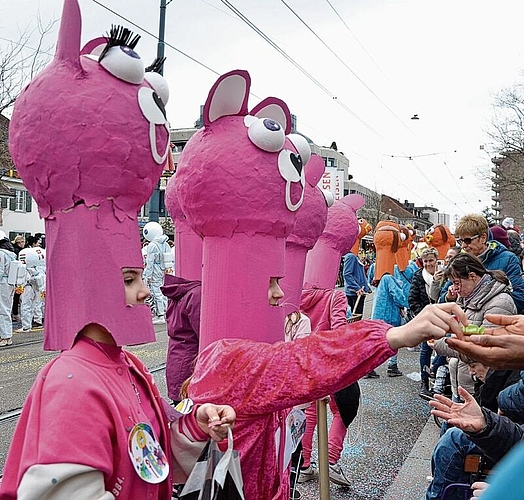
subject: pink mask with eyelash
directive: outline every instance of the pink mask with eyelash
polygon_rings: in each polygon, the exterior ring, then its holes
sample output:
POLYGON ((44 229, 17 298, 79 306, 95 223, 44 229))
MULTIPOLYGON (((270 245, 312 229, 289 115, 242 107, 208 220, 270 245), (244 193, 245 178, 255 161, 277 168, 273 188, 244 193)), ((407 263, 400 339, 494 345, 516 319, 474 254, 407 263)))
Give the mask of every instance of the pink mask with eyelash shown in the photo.
POLYGON ((97 57, 106 43, 103 39, 92 40, 80 52, 81 18, 77 0, 65 0, 55 58, 27 87, 16 102, 10 128, 10 151, 24 184, 38 203, 40 215, 45 219, 47 250, 47 285, 44 348, 50 350, 69 349, 78 333, 86 324, 95 323, 107 329, 119 345, 141 343, 155 340, 149 309, 146 305, 127 306, 125 302, 122 267, 143 267, 136 212, 147 202, 162 171, 169 145, 169 125, 158 97, 149 81, 158 81, 159 75, 154 78, 144 77, 143 63, 130 47, 113 46, 100 64, 97 57))

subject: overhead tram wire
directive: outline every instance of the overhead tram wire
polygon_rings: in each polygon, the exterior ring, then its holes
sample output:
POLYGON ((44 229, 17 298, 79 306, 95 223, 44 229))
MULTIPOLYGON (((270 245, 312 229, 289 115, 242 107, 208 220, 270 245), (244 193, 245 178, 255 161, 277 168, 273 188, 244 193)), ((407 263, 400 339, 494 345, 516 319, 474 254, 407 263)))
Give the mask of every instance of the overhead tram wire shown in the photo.
POLYGON ((342 102, 330 91, 282 49, 274 42, 261 30, 234 6, 227 0, 220 0, 225 5, 252 29, 268 43, 287 60, 292 64, 317 86, 321 90, 332 98, 339 105, 369 130, 379 137, 383 140, 386 140, 378 131, 369 124, 342 102))
MULTIPOLYGON (((95 3, 99 5, 110 12, 128 23, 134 26, 143 32, 159 41, 158 36, 154 34, 137 24, 113 10, 97 0, 91 0, 95 3)), ((194 62, 200 66, 210 71, 216 75, 220 77, 220 73, 211 68, 205 64, 199 61, 188 54, 179 49, 163 40, 162 42, 167 46, 171 48, 180 54, 194 62)))
POLYGON ((329 0, 325 0, 346 28, 347 30, 359 45, 363 51, 387 81, 388 83, 392 84, 388 77, 376 62, 366 49, 365 47, 358 38, 353 32, 345 21, 329 0))
MULTIPOLYGON (((92 0, 94 2, 121 19, 134 26, 144 33, 152 37, 156 40, 158 40, 158 36, 145 29, 112 9, 106 6, 97 0, 92 0)), ((164 41, 165 45, 169 47, 194 62, 215 74, 219 75, 221 74, 201 62, 170 44, 164 41)), ((418 197, 414 192, 389 172, 383 170, 389 175, 400 185, 415 196, 418 197)), ((372 164, 376 164, 374 162, 359 153, 355 151, 350 151, 350 152, 362 158, 372 164)), ((345 108, 345 105, 337 100, 338 104, 345 108)), ((373 129, 372 131, 382 138, 380 134, 373 129)), ((347 107, 347 111, 352 114, 354 113, 347 107)), ((332 96, 332 94, 326 89, 328 95, 332 96)), ((250 94, 258 98, 260 98, 252 93, 250 94)), ((231 10, 235 13, 234 6, 231 10)), ((360 121, 361 121, 358 116, 355 117, 360 121)), ((381 164, 379 166, 382 170, 383 168, 381 164)), ((237 17, 243 18, 241 15, 237 17)), ((306 126, 310 125, 305 124, 306 126)))
POLYGON ((380 97, 335 51, 301 18, 293 8, 289 6, 285 0, 280 0, 295 16, 322 44, 366 89, 370 92, 391 115, 408 131, 412 134, 414 133, 406 124, 380 97))
POLYGON ((430 185, 434 186, 435 189, 447 202, 453 205, 464 214, 466 214, 465 210, 458 205, 458 204, 447 197, 438 187, 433 185, 433 183, 432 182, 427 176, 414 159, 410 160, 412 161, 416 168, 423 177, 428 181, 429 185, 430 185))
MULTIPOLYGON (((443 160, 443 163, 450 176, 453 180, 454 183, 458 189, 461 194, 467 205, 469 205, 471 209, 473 209, 473 205, 465 194, 455 177, 452 173, 449 167, 449 166, 445 160, 443 160)), ((456 152, 457 150, 453 151, 456 152)))
MULTIPOLYGON (((326 88, 283 51, 275 43, 273 47, 277 50, 318 86, 344 109, 363 125, 380 138, 386 140, 382 135, 362 119, 348 107, 340 101, 326 88)), ((106 6, 98 0, 91 0, 110 12, 158 41, 159 37, 110 8, 106 6)), ((218 76, 220 76, 220 73, 169 43, 164 40, 164 44, 177 52, 187 58, 218 76)), ((235 12, 235 7, 231 5, 227 5, 240 19, 246 23, 256 31, 259 29, 254 26, 251 26, 249 20, 239 12, 235 12)), ((273 46, 273 42, 261 32, 261 36, 273 46)), ((252 92, 249 93, 255 97, 261 98, 252 92)), ((224 3, 224 0, 220 0, 224 3)))

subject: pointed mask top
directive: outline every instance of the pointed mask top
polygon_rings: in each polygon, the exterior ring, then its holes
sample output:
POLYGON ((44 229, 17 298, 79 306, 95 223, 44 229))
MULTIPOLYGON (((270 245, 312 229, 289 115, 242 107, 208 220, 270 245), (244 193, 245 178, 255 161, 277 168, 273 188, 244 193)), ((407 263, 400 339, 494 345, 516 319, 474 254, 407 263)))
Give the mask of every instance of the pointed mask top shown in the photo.
POLYGON ((55 59, 64 61, 68 61, 75 65, 79 65, 79 59, 81 36, 81 15, 78 0, 64 0, 62 15, 58 37, 55 59))

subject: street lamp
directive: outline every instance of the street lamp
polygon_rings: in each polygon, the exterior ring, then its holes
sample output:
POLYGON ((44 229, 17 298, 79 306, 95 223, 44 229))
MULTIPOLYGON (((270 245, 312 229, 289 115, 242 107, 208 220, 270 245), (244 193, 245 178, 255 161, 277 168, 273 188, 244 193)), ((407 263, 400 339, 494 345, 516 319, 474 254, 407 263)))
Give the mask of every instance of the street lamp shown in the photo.
MULTIPOLYGON (((165 29, 166 7, 173 0, 160 0, 159 34, 158 36, 157 53, 157 60, 162 61, 158 73, 163 74, 163 63, 165 44, 165 29)), ((160 206, 160 192, 159 185, 158 183, 154 190, 149 201, 149 221, 159 222, 160 206)), ((171 154, 170 150, 167 154, 171 154)))

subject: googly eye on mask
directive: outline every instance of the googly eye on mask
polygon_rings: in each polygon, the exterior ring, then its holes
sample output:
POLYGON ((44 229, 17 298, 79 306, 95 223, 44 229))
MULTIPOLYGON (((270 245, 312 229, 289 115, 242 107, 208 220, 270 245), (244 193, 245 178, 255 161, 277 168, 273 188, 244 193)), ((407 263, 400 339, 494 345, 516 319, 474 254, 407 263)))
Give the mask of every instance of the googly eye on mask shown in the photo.
POLYGON ((285 141, 285 132, 282 126, 277 122, 269 118, 258 118, 253 116, 247 115, 244 119, 245 126, 248 127, 248 136, 252 143, 260 149, 269 152, 278 152, 283 148, 285 141))
POLYGON ((129 83, 140 84, 144 79, 145 69, 144 64, 140 57, 134 50, 140 38, 138 35, 133 36, 132 32, 126 28, 119 26, 112 26, 110 33, 106 36, 107 44, 99 56, 98 61, 101 66, 114 76, 129 83))

